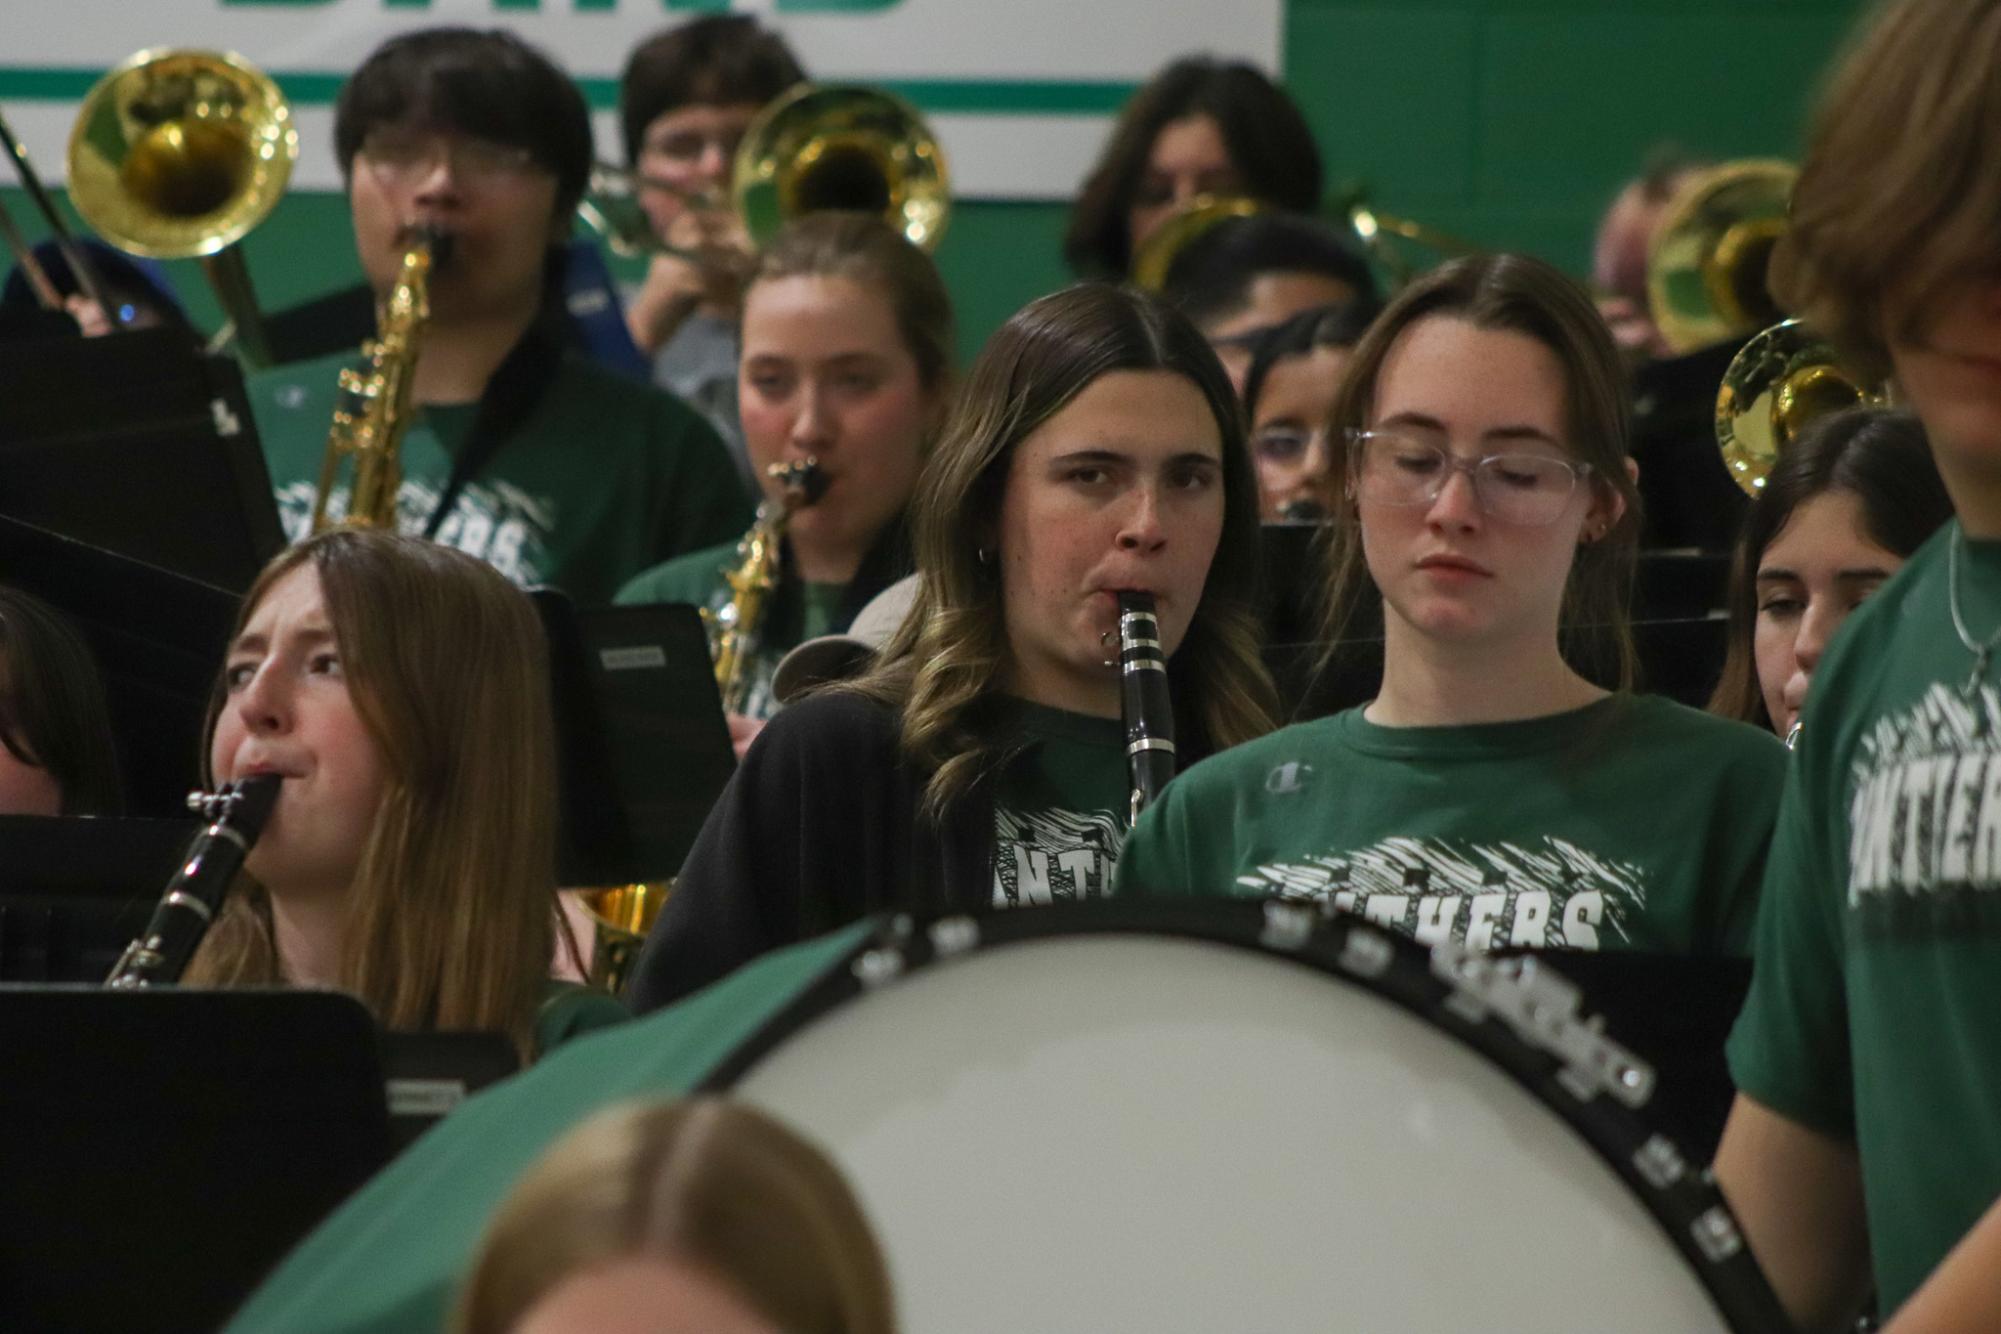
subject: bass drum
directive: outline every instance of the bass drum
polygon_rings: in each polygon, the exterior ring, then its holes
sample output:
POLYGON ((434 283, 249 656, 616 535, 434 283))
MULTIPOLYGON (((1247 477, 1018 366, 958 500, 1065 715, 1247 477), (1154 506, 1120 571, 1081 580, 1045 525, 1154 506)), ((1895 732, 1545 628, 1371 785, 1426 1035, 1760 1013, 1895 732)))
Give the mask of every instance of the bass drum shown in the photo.
POLYGON ((1782 1314, 1707 1176, 1641 1119, 1653 1075, 1578 1013, 1576 991, 1544 965, 1423 949, 1358 920, 1293 905, 1109 902, 893 922, 772 1020, 707 1082, 779 1115, 826 1147, 846 1170, 880 1233, 906 1327, 913 1330, 1661 1330, 1781 1330, 1782 1314))

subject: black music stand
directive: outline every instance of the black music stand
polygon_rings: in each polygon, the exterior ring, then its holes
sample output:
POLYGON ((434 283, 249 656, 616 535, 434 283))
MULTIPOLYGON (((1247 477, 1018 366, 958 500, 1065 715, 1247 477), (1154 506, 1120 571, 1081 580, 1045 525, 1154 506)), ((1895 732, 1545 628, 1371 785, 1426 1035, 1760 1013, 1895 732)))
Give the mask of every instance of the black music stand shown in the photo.
POLYGON ((128 811, 171 818, 183 812, 185 795, 199 785, 203 719, 239 604, 239 595, 214 585, 16 520, 0 517, 0 581, 38 596, 66 616, 85 639, 105 677, 108 706, 124 777, 128 811))
POLYGON ((677 873, 710 810, 734 771, 735 762, 699 614, 692 606, 670 604, 578 610, 562 592, 545 588, 533 591, 549 638, 561 767, 562 838, 559 850, 559 882, 572 886, 612 885, 663 879, 677 873))
POLYGON ((237 364, 229 358, 206 356, 177 331, 157 329, 92 338, 9 343, 0 359, 0 513, 89 542, 227 590, 241 592, 284 543, 268 476, 237 364))
POLYGON ((0 1137, 8 1164, 0 1176, 0 1329, 217 1329, 285 1252, 389 1158, 390 1138, 374 1025, 358 1000, 333 992, 102 991, 97 989, 0 987, 0 1050, 6 1053, 6 1079, 0 1079, 0 1137))
POLYGON ((126 944, 144 929, 162 889, 174 873, 198 825, 193 820, 75 817, 0 816, 0 982, 102 982, 126 944))

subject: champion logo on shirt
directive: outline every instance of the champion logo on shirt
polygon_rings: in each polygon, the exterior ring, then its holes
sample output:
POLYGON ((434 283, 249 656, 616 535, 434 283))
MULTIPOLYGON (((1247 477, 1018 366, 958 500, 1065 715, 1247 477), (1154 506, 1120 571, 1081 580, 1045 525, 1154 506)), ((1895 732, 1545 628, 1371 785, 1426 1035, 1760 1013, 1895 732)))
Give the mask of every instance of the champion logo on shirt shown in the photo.
POLYGON ((1301 791, 1313 772, 1313 766, 1297 761, 1288 761, 1275 767, 1269 772, 1265 784, 1266 791, 1275 795, 1287 795, 1301 791))

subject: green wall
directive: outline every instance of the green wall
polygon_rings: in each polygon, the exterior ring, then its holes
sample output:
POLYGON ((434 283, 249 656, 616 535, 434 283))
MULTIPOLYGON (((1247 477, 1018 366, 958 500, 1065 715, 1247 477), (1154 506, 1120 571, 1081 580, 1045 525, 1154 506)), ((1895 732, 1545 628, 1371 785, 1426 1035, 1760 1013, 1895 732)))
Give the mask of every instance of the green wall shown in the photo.
MULTIPOLYGON (((1531 250, 1583 277, 1597 214, 1651 146, 1666 139, 1708 156, 1795 155, 1814 84, 1859 8, 1852 0, 1289 0, 1285 77, 1319 134, 1331 186, 1362 185, 1378 209, 1401 214, 1484 245, 1531 250)), ((959 204, 937 257, 959 304, 962 352, 968 356, 1008 312, 1067 279, 1058 254, 1065 209, 1057 205, 970 202, 959 204)), ((248 240, 248 258, 265 305, 277 308, 359 279, 343 201, 338 196, 295 194, 248 240)), ((170 265, 176 284, 201 322, 214 323, 214 305, 192 262, 170 265)), ((17 189, 0 196, 31 233, 40 232, 17 189)))

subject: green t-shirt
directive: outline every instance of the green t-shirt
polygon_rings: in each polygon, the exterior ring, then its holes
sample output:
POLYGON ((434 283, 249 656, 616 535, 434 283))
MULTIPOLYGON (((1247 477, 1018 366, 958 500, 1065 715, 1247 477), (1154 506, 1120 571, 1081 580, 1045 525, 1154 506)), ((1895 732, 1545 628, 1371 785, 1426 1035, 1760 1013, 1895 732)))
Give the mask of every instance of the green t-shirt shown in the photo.
MULTIPOLYGON (((728 454, 705 421, 673 397, 572 354, 565 356, 541 400, 465 487, 437 533, 437 541, 484 559, 519 584, 553 583, 585 605, 606 603, 625 578, 666 557, 733 538, 746 527, 752 514, 728 454)), ((247 386, 285 532, 294 542, 306 536, 322 467, 340 369, 355 359, 344 353, 257 373, 247 386)), ((398 528, 422 534, 472 428, 476 404, 418 408, 402 441, 398 528)), ((346 511, 346 471, 329 508, 337 517, 346 511)))
POLYGON ((534 1043, 538 1059, 571 1039, 628 1021, 632 1015, 617 998, 597 989, 568 982, 551 980, 545 991, 543 1002, 535 1016, 534 1043))
POLYGON ((534 1067, 471 1098, 368 1182, 285 1259, 226 1327, 235 1332, 315 1331, 326 1334, 440 1331, 490 1218, 513 1185, 556 1140, 592 1114, 628 1099, 669 1097, 688 1093, 874 928, 861 922, 837 933, 770 954, 678 1004, 565 1047, 534 1067))
POLYGON ((1077 714, 1017 701, 1008 723, 1022 749, 1004 771, 994 796, 994 906, 1001 907, 1069 901, 1109 895, 1125 831, 1130 785, 1120 721, 1077 714))
MULTIPOLYGON (((1751 993, 1729 1044, 1732 1071, 1742 1091, 1795 1122, 1857 1142, 1879 1293, 1886 1314, 1900 1304, 2001 1193, 2001 667, 1990 671, 1975 699, 1964 693, 1975 660, 1955 634, 1948 599, 1948 526, 1849 620, 1815 673, 1764 891, 1751 993)), ((2001 627, 2001 543, 1975 543, 1965 555, 1960 603, 1969 631, 1982 639, 2001 627)))
POLYGON ((1282 730, 1219 754, 1176 778, 1135 827, 1121 860, 1121 891, 1281 898, 1334 904, 1425 943, 1449 937, 1477 949, 1521 946, 1741 954, 1748 945, 1762 866, 1779 794, 1785 752, 1772 735, 1652 696, 1615 695, 1579 710, 1527 721, 1471 726, 1390 728, 1369 723, 1360 708, 1282 730))
MULTIPOLYGON (((849 586, 845 584, 805 582, 786 575, 772 591, 758 634, 758 647, 750 661, 750 686, 743 714, 754 719, 768 719, 780 707, 772 691, 772 679, 783 656, 804 640, 832 632, 849 586)), ((674 558, 641 573, 620 587, 614 600, 620 605, 687 603, 715 612, 729 604, 732 594, 724 572, 735 569, 740 536, 729 542, 674 558)))

